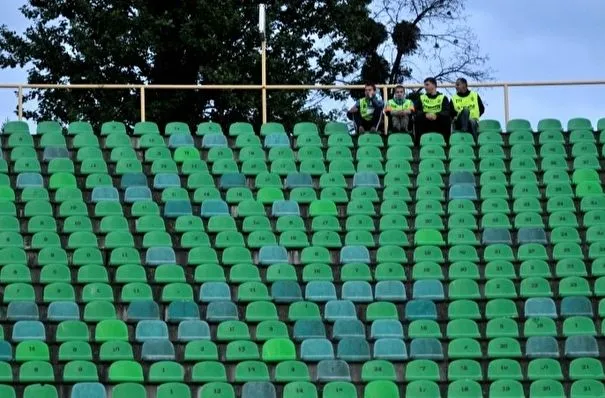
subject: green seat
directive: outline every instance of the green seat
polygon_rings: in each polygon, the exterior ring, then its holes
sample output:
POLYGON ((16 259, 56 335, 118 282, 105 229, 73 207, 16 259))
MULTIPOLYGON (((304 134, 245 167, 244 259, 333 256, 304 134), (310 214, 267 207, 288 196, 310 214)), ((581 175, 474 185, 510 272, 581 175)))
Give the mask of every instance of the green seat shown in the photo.
POLYGON ((278 362, 296 359, 296 352, 294 344, 291 340, 282 338, 275 338, 266 341, 263 345, 262 350, 262 357, 263 361, 268 362, 278 362))
POLYGON ((21 383, 37 383, 41 382, 52 383, 54 380, 54 373, 52 365, 48 362, 34 360, 22 364, 19 369, 19 379, 21 383))
POLYGON ((102 320, 96 325, 95 332, 95 339, 97 342, 116 341, 128 341, 128 329, 126 325, 123 321, 119 320, 109 319, 102 320))
MULTIPOLYGON (((143 373, 143 369, 140 363, 134 361, 124 360, 121 360, 114 362, 109 366, 108 375, 108 380, 113 383, 118 383, 122 382, 129 383, 129 382, 136 383, 142 383, 144 379, 143 373)), ((125 397, 130 396, 131 392, 123 394, 125 397)), ((114 394, 115 396, 115 389, 114 394)))
POLYGON ((261 381, 269 381, 269 371, 267 366, 264 362, 250 360, 237 363, 235 370, 235 382, 261 381))
POLYGON ((319 135, 314 133, 304 133, 299 135, 298 135, 296 140, 296 144, 295 144, 297 148, 313 147, 320 148, 324 146, 319 135))
POLYGON ((275 380, 278 382, 305 381, 310 381, 310 377, 309 370, 306 364, 302 362, 296 361, 285 361, 277 364, 275 371, 275 380))
POLYGON ((15 355, 14 359, 18 362, 37 361, 50 361, 50 353, 48 345, 44 342, 35 340, 31 340, 29 341, 23 341, 17 344, 15 351, 15 355))
POLYGON ((503 159, 506 157, 503 149, 501 145, 497 144, 485 144, 480 146, 478 154, 480 159, 503 159))
POLYGON ((498 212, 494 212, 492 213, 487 213, 483 216, 481 220, 481 224, 482 228, 503 228, 508 229, 513 228, 506 213, 498 212))
POLYGON ((227 383, 219 382, 211 382, 202 386, 199 391, 199 398, 235 398, 236 396, 235 392, 232 385, 227 383))
MULTIPOLYGON (((203 362, 199 362, 194 365, 191 372, 192 381, 197 382, 212 382, 227 381, 227 377, 225 368, 223 364, 219 362, 213 361, 205 361, 203 362)), ((198 348, 205 348, 202 344, 198 348)), ((202 343, 201 341, 191 343, 202 343)))
POLYGON ((215 343, 208 340, 197 340, 187 343, 185 348, 184 359, 187 361, 205 361, 218 360, 218 349, 215 343))
POLYGON ((508 261, 492 261, 486 265, 485 270, 485 275, 487 279, 501 278, 505 278, 509 279, 517 277, 517 274, 512 264, 508 261))
POLYGON ((390 159, 386 162, 384 170, 387 174, 392 173, 404 173, 409 174, 413 171, 409 161, 402 159, 390 159))

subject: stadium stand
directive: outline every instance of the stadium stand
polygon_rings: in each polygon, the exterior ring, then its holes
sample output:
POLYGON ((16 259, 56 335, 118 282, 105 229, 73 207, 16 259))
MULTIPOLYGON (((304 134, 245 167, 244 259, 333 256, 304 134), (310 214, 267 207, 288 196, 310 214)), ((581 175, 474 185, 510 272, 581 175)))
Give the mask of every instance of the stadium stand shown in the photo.
POLYGON ((594 128, 588 119, 576 118, 564 125, 556 119, 541 120, 534 131, 527 120, 510 120, 504 129, 494 120, 481 120, 479 137, 455 132, 447 144, 439 134, 423 135, 420 148, 413 148, 410 136, 398 134, 350 136, 345 125, 329 122, 322 131, 313 123, 297 123, 289 134, 280 123, 266 123, 257 133, 250 123, 234 123, 225 130, 216 123, 201 123, 194 132, 184 123, 169 123, 162 132, 154 122, 138 122, 132 130, 117 122, 107 122, 97 131, 87 122, 72 122, 64 132, 58 122, 39 122, 35 136, 24 122, 7 122, 1 136, 0 188, 0 398, 278 398, 437 398, 604 397, 605 269, 605 195, 602 188, 605 118, 594 128))

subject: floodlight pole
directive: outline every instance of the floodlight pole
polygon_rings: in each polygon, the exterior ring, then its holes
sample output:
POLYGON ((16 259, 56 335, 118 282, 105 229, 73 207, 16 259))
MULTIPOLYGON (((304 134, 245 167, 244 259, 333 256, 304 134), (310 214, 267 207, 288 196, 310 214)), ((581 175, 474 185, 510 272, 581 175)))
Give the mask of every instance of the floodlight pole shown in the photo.
POLYGON ((262 102, 262 122, 265 123, 267 122, 267 99, 266 62, 266 4, 259 4, 259 30, 261 37, 261 68, 262 102))

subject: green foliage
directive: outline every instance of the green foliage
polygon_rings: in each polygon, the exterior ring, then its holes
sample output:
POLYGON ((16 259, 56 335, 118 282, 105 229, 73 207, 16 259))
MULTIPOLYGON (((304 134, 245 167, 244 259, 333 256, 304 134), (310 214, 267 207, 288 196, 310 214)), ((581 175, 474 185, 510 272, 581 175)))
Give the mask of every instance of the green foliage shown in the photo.
MULTIPOLYGON (((30 0, 20 11, 32 23, 23 35, 18 34, 6 26, 0 26, 0 67, 27 67, 29 83, 54 84, 58 83, 95 84, 259 85, 261 64, 257 3, 238 0, 30 0)), ((445 80, 459 72, 475 78, 480 78, 485 58, 480 55, 473 36, 461 24, 465 0, 368 0, 326 1, 292 0, 269 6, 267 15, 268 63, 268 84, 328 84, 364 81, 398 83, 412 76, 410 57, 418 57, 428 62, 437 60, 442 69, 437 75, 445 80), (449 45, 453 52, 445 52, 449 45)), ((146 89, 146 117, 162 125, 175 119, 192 125, 204 119, 211 119, 224 124, 244 120, 260 123, 260 90, 158 90, 146 89)), ((66 122, 83 118, 97 124, 109 120, 119 120, 132 124, 139 119, 139 90, 52 89, 28 91, 25 101, 37 100, 36 110, 26 112, 26 117, 38 120, 53 119, 66 122)), ((294 120, 318 121, 324 117, 318 97, 346 98, 350 93, 268 90, 268 111, 271 119, 290 123, 294 120)))
MULTIPOLYGON (((0 67, 27 66, 29 83, 176 84, 260 84, 260 40, 257 27, 258 15, 257 6, 237 0, 173 0, 30 0, 21 10, 32 23, 23 36, 4 26, 0 28, 0 67)), ((284 2, 268 8, 268 84, 331 84, 340 76, 346 76, 358 69, 360 57, 366 46, 366 36, 358 34, 357 26, 372 25, 368 7, 371 0, 354 0, 345 2, 297 0, 284 2)), ((260 91, 178 90, 146 90, 147 118, 161 124, 174 120, 181 120, 192 124, 209 118, 225 124, 239 119, 259 122, 260 91)), ((98 123, 108 120, 120 120, 132 123, 138 119, 139 93, 134 90, 32 90, 25 100, 38 100, 38 109, 25 116, 37 119, 58 119, 62 121, 85 119, 98 123)), ((269 91, 269 112, 273 120, 315 119, 320 115, 319 107, 307 108, 308 91, 269 91)))

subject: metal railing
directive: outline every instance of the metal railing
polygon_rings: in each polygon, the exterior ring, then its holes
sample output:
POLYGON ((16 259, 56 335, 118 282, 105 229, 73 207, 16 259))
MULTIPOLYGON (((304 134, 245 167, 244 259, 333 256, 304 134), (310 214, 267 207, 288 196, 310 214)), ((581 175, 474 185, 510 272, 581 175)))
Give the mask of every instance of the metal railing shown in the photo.
MULTIPOLYGON (((24 90, 37 89, 70 89, 111 90, 138 90, 140 95, 140 121, 146 121, 146 103, 145 94, 146 90, 261 90, 261 111, 263 124, 267 122, 267 90, 274 90, 348 90, 363 89, 364 85, 269 85, 265 84, 257 85, 153 85, 131 84, 4 84, 0 83, 0 89, 17 89, 17 111, 19 120, 23 119, 24 103, 23 105, 24 90)), ((470 87, 479 88, 502 88, 505 123, 510 120, 509 92, 510 87, 546 87, 569 86, 598 85, 605 85, 605 80, 573 80, 571 81, 544 81, 538 82, 534 81, 522 82, 482 82, 469 84, 470 87)), ((396 86, 392 84, 378 84, 377 86, 382 92, 382 96, 386 103, 388 99, 388 91, 396 86)), ((404 84, 405 89, 413 89, 422 88, 421 84, 404 84)), ((438 87, 453 88, 454 84, 442 84, 438 87)))

